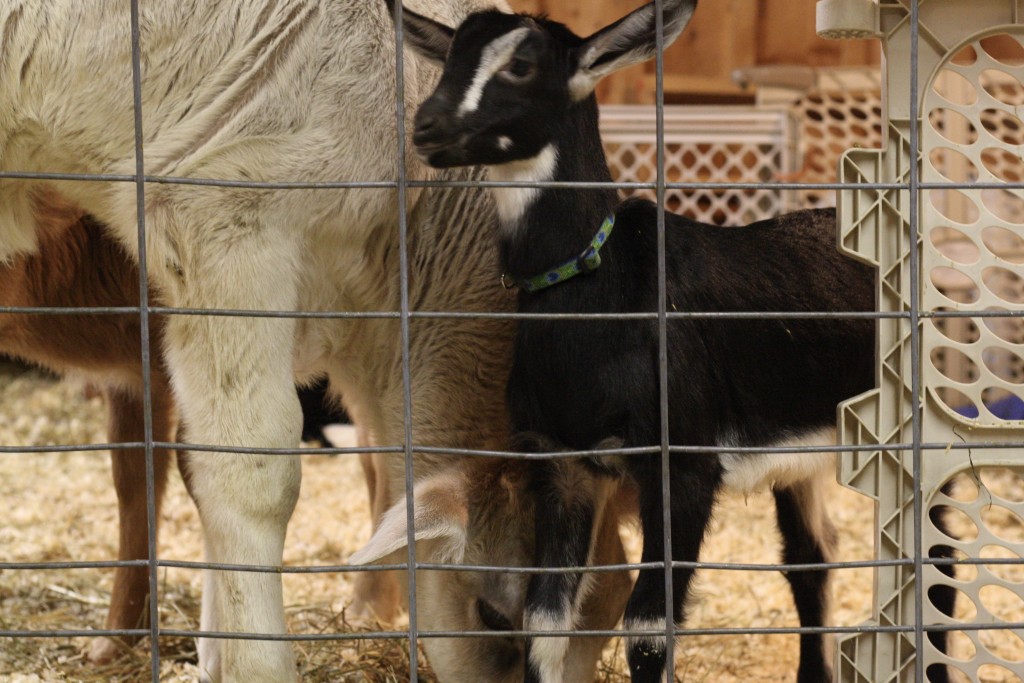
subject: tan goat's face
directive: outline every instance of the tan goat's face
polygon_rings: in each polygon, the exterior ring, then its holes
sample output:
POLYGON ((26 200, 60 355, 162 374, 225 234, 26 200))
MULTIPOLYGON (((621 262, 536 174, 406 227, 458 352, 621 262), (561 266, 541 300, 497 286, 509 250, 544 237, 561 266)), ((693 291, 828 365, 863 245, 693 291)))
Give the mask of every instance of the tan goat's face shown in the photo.
MULTIPOLYGON (((425 478, 414 487, 417 562, 483 566, 528 566, 533 554, 533 519, 531 502, 524 496, 523 467, 496 467, 484 463, 468 472, 458 468, 425 478)), ((418 630, 425 631, 503 631, 520 629, 528 575, 499 572, 478 572, 443 570, 418 570, 417 575, 418 630)), ((431 665, 441 681, 521 681, 523 677, 523 639, 494 636, 459 638, 423 638, 422 643, 431 665)), ((351 557, 350 563, 395 563, 407 560, 406 503, 404 497, 385 513, 368 545, 351 557)))
MULTIPOLYGON (((526 487, 525 463, 506 463, 500 466, 484 463, 479 467, 430 476, 414 488, 417 561, 473 566, 521 567, 533 565, 533 504, 526 487)), ((417 571, 418 631, 491 631, 495 636, 421 639, 433 671, 443 682, 486 681, 490 683, 522 682, 524 675, 524 639, 497 635, 502 631, 521 630, 528 575, 505 572, 436 570, 417 571)), ((406 504, 403 498, 386 513, 368 545, 349 558, 351 564, 404 562, 407 558, 406 504)), ((602 597, 584 610, 582 629, 613 629, 630 589, 626 575, 600 574, 602 585, 594 593, 602 597)), ((573 638, 569 647, 570 670, 578 672, 580 681, 591 678, 605 638, 573 638)), ((598 534, 595 560, 600 563, 621 561, 622 552, 613 517, 606 520, 610 533, 598 534)))

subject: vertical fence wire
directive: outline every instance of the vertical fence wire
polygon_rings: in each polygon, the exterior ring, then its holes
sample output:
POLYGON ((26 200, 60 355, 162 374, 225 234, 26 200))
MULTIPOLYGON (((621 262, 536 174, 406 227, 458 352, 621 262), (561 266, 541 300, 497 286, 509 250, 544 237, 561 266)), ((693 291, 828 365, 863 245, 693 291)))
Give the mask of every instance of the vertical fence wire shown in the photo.
POLYGON ((663 537, 665 620, 667 674, 670 680, 674 680, 675 635, 671 495, 671 476, 669 444, 669 397, 667 343, 667 292, 665 195, 664 64, 664 20, 662 10, 665 0, 655 0, 655 92, 656 128, 656 180, 657 228, 658 353, 660 448, 660 460, 663 537))
POLYGON ((909 271, 911 378, 913 512, 913 542, 914 606, 913 631, 915 647, 914 669, 916 681, 925 681, 923 613, 923 541, 922 434, 921 389, 922 382, 920 362, 921 348, 919 285, 920 262, 919 243, 919 201, 920 191, 918 99, 918 70, 919 0, 910 0, 910 67, 909 140, 910 147, 908 207, 909 255, 909 271))
POLYGON ((405 124, 404 39, 402 20, 403 1, 394 2, 394 16, 396 63, 396 139, 398 158, 398 173, 397 196, 399 225, 401 357, 403 396, 403 437, 406 505, 409 618, 408 638, 409 648, 410 683, 418 683, 417 616, 415 518, 412 410, 410 358, 409 277, 407 207, 406 203, 407 183, 405 124))
MULTIPOLYGON (((149 296, 145 207, 145 166, 143 140, 142 77, 141 68, 141 41, 139 0, 130 0, 130 48, 131 52, 134 140, 138 254, 139 306, 144 442, 146 512, 149 592, 148 599, 151 677, 153 683, 159 683, 160 667, 159 632, 160 628, 157 541, 157 526, 155 496, 154 450, 152 403, 149 296)), ((132 452, 125 457, 137 457, 132 452)))

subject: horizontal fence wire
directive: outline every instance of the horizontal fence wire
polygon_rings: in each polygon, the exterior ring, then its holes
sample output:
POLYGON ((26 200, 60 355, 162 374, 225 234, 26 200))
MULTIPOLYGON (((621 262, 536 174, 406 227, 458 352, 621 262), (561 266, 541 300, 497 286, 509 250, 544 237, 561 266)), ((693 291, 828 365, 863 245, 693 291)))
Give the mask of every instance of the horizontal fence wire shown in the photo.
MULTIPOLYGON (((144 183, 266 190, 398 189, 398 180, 283 182, 143 175, 144 183)), ((629 181, 547 181, 443 180, 406 180, 405 186, 411 188, 528 188, 657 190, 657 182, 629 181)), ((786 182, 766 180, 757 182, 736 182, 726 181, 704 182, 666 181, 663 188, 670 190, 849 190, 850 185, 839 182, 786 182)), ((63 180, 83 182, 137 182, 136 176, 118 175, 0 171, 0 179, 19 180, 63 180)), ((940 181, 918 182, 913 186, 923 190, 962 189, 1024 189, 1024 181, 1011 181, 1004 182, 986 182, 940 181)), ((912 184, 908 182, 857 182, 855 190, 909 190, 912 184)))
MULTIPOLYGON (((1021 630, 1024 622, 924 624, 922 582, 915 584, 914 624, 807 627, 673 628, 670 617, 665 630, 593 630, 431 631, 417 627, 416 571, 474 572, 510 574, 595 574, 644 569, 664 569, 668 595, 673 590, 671 569, 791 572, 909 566, 919 577, 924 567, 1020 565, 1019 558, 927 558, 922 549, 923 501, 921 495, 921 464, 928 451, 1024 448, 1024 442, 924 443, 920 423, 920 369, 919 322, 928 319, 1020 318, 1022 313, 1008 310, 970 311, 921 311, 918 300, 918 250, 910 249, 911 310, 895 312, 706 312, 665 310, 664 214, 659 213, 659 311, 622 314, 535 314, 464 311, 419 311, 410 309, 405 191, 410 188, 608 188, 655 191, 661 205, 667 190, 850 190, 849 184, 837 183, 761 182, 668 182, 664 176, 663 68, 659 49, 656 72, 656 110, 657 178, 655 182, 537 182, 408 180, 404 164, 403 60, 396 57, 399 166, 396 179, 359 181, 277 182, 149 175, 144 173, 138 0, 131 0, 136 174, 88 174, 0 171, 3 180, 135 183, 137 190, 141 305, 114 307, 0 307, 0 315, 139 315, 142 321, 143 383, 146 398, 144 442, 35 446, 0 446, 0 454, 145 449, 149 560, 0 562, 0 570, 35 571, 148 567, 151 584, 149 626, 137 629, 0 629, 0 638, 138 637, 150 636, 151 680, 159 683, 160 637, 176 637, 299 642, 389 639, 410 642, 411 682, 417 681, 417 640, 435 638, 484 638, 585 636, 606 637, 671 635, 678 637, 768 634, 912 633, 918 653, 923 651, 925 634, 952 631, 1021 630), (668 443, 666 327, 669 321, 693 319, 773 319, 906 319, 911 325, 912 440, 906 443, 823 446, 729 447, 734 453, 857 453, 883 450, 912 452, 914 500, 914 556, 902 559, 783 564, 675 561, 671 558, 670 493, 665 476, 665 561, 569 567, 516 567, 417 562, 413 532, 413 489, 415 456, 421 454, 532 460, 587 457, 596 458, 661 454, 664 473, 671 454, 719 454, 722 446, 679 446, 668 443), (412 321, 437 319, 522 320, 526 319, 652 321, 659 325, 662 444, 649 447, 539 453, 419 446, 413 437, 409 328, 412 321), (261 448, 159 441, 153 438, 148 320, 152 317, 181 315, 296 319, 395 320, 401 323, 404 443, 399 445, 339 448, 261 448), (399 311, 284 311, 171 307, 150 304, 145 253, 145 186, 151 184, 277 191, 367 189, 398 190, 401 305, 399 311), (409 554, 406 562, 372 565, 262 566, 162 559, 156 554, 156 521, 153 449, 291 456, 302 454, 347 455, 374 453, 402 454, 405 462, 409 554), (297 575, 408 570, 409 629, 349 633, 271 634, 172 629, 161 627, 157 572, 162 568, 297 575)), ((1023 189, 1021 182, 991 183, 921 182, 914 163, 907 182, 856 184, 855 191, 908 191, 912 234, 918 234, 917 202, 921 190, 964 189, 1023 189)), ((917 84, 918 0, 911 0, 911 136, 911 158, 918 157, 917 84)), ((916 680, 925 680, 923 657, 915 658, 916 680)), ((402 54, 401 22, 395 34, 397 56, 402 54)))
MULTIPOLYGON (((672 560, 670 567, 677 569, 702 569, 718 571, 755 571, 802 572, 832 569, 849 570, 889 567, 914 567, 915 558, 888 560, 840 560, 817 563, 757 563, 672 560)), ((363 565, 300 565, 264 566, 164 559, 157 559, 155 563, 157 567, 199 570, 207 570, 275 574, 312 574, 392 571, 409 569, 410 565, 402 563, 363 565)), ((582 567, 524 567, 418 562, 414 565, 417 570, 455 572, 473 572, 520 575, 600 574, 643 569, 662 569, 667 565, 662 561, 597 564, 582 567)), ((95 561, 0 562, 0 570, 29 569, 51 571, 74 569, 107 569, 121 567, 149 566, 150 560, 99 560, 95 561)), ((926 558, 921 561, 924 566, 946 567, 971 566, 1020 566, 1020 560, 1013 558, 926 558)))
MULTIPOLYGON (((418 446, 413 444, 413 453, 469 457, 515 459, 529 461, 647 455, 661 452, 658 446, 610 449, 595 451, 570 451, 527 453, 522 452, 418 446)), ((405 452, 404 446, 319 448, 309 447, 283 448, 263 448, 153 441, 154 448, 235 454, 252 454, 290 456, 313 455, 353 455, 379 453, 400 454, 405 452)), ((730 453, 763 454, 826 453, 836 454, 887 451, 906 451, 914 449, 914 442, 896 443, 808 446, 728 447, 730 453)), ((39 453, 97 452, 145 448, 146 442, 124 442, 126 443, 18 446, 0 446, 0 454, 14 455, 39 453)), ((1024 448, 1024 440, 998 442, 984 441, 920 442, 920 448, 925 451, 1015 449, 1024 448)), ((669 445, 670 454, 693 454, 716 455, 723 451, 722 446, 683 446, 669 445)))
MULTIPOLYGON (((713 636, 834 634, 845 635, 872 633, 898 633, 915 634, 919 627, 924 633, 944 633, 952 631, 972 631, 1015 630, 1024 628, 1024 621, 993 623, 902 625, 868 624, 853 626, 774 627, 757 627, 675 628, 672 636, 678 637, 713 636)), ((161 634, 168 637, 196 637, 230 640, 256 640, 298 642, 377 640, 408 640, 409 631, 393 631, 299 634, 248 633, 178 629, 161 629, 161 634)), ((476 630, 455 631, 435 630, 418 630, 417 638, 493 638, 528 637, 553 638, 569 636, 600 637, 665 636, 666 630, 624 629, 614 630, 605 629, 541 630, 510 630, 506 631, 476 630)), ((94 630, 74 629, 62 630, 50 629, 36 631, 0 630, 0 637, 17 638, 63 638, 102 635, 131 636, 147 635, 149 631, 145 629, 94 630)))

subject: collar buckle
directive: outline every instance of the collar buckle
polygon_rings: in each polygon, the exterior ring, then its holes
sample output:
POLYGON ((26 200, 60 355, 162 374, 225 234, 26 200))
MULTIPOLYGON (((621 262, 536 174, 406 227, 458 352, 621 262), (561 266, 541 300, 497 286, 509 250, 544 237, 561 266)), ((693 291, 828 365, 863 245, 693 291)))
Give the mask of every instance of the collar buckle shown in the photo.
POLYGON ((595 271, 601 265, 601 259, 599 254, 592 244, 577 256, 576 265, 581 274, 589 274, 595 271))
POLYGON ((517 287, 518 283, 515 278, 514 278, 506 272, 501 274, 500 282, 503 288, 507 290, 513 289, 517 287))

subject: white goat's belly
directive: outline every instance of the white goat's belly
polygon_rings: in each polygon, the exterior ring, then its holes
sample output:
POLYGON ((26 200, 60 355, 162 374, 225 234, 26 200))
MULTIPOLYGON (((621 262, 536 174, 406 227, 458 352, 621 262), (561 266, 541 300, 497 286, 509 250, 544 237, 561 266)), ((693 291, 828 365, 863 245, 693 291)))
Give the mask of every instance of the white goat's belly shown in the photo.
MULTIPOLYGON (((785 488, 801 481, 818 478, 834 469, 835 454, 831 452, 767 453, 738 453, 722 452, 719 457, 723 468, 723 484, 729 489, 746 494, 768 489, 785 488)), ((772 445, 785 446, 831 446, 835 444, 835 429, 828 429, 809 433, 772 445)), ((721 444, 726 448, 735 444, 721 444)))

